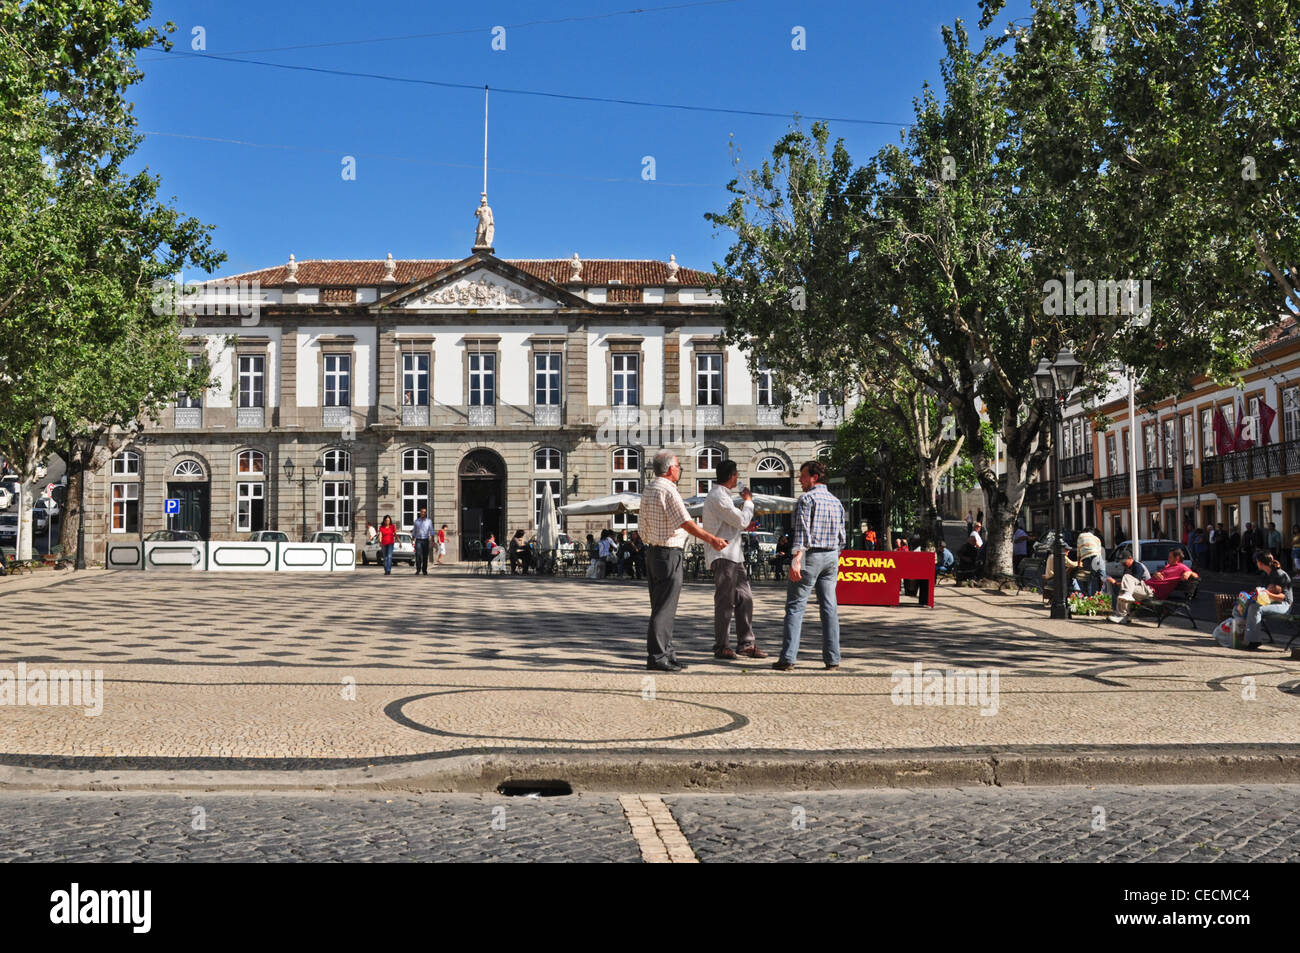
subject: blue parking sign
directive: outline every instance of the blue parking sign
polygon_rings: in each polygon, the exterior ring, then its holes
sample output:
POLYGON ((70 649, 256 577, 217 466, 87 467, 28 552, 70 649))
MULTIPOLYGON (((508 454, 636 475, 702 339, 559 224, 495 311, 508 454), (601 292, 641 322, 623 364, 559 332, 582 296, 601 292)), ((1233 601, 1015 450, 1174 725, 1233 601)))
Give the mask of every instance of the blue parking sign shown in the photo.
POLYGON ((165 499, 165 515, 175 515, 179 514, 180 504, 180 499, 165 499))

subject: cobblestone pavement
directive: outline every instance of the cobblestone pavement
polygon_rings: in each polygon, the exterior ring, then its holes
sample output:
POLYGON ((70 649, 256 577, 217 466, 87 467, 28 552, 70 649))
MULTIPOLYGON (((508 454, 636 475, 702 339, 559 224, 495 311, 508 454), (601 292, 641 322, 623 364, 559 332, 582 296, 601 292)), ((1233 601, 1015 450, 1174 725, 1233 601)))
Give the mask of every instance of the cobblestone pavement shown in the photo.
MULTIPOLYGON (((0 580, 0 681, 22 661, 32 668, 103 671, 103 713, 91 718, 77 706, 0 704, 0 764, 54 767, 141 767, 145 757, 156 767, 342 767, 515 749, 585 751, 869 751, 1000 746, 1300 744, 1300 665, 1274 647, 1248 654, 1226 650, 1183 620, 1118 627, 1101 620, 1052 621, 1036 595, 941 587, 933 610, 911 604, 888 608, 841 607, 843 664, 837 673, 822 670, 816 612, 806 619, 803 652, 795 671, 775 674, 766 662, 714 660, 711 655, 712 588, 703 584, 686 585, 675 638, 688 672, 649 677, 644 664, 644 629, 649 607, 644 583, 403 573, 387 577, 373 570, 325 576, 91 571, 46 582, 0 580), (903 696, 895 674, 915 668, 979 670, 998 679, 995 696, 926 695, 918 682, 903 696)), ((757 585, 755 620, 762 647, 776 655, 784 588, 757 585)))
MULTIPOLYGON (((746 795, 677 795, 664 798, 700 861, 1073 861, 1146 862, 1300 861, 1300 785, 912 790, 746 795)), ((608 795, 535 799, 458 795, 202 795, 0 794, 1 861, 638 861, 642 858, 618 799, 608 795)))
POLYGON ((965 861, 1118 862, 1295 861, 1300 858, 1300 785, 1205 786, 1141 787, 885 790, 862 793, 794 793, 784 797, 675 795, 665 798, 700 861, 965 861))
POLYGON ((456 795, 425 796, 199 795, 76 795, 0 795, 0 827, 8 832, 0 850, 0 861, 129 862, 349 861, 353 862, 456 861, 542 861, 639 862, 641 853, 615 796, 534 799, 456 795))

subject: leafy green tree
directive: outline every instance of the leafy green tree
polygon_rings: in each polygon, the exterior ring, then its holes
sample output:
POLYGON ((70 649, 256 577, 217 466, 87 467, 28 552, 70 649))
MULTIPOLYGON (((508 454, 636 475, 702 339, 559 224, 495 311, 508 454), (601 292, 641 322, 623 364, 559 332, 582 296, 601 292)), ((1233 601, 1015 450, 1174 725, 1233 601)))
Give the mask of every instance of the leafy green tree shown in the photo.
MULTIPOLYGON (((888 353, 874 336, 854 336, 851 329, 864 325, 863 310, 882 309, 881 317, 889 317, 889 306, 878 297, 862 294, 863 275, 857 259, 873 225, 862 213, 870 185, 870 170, 854 169, 842 141, 829 150, 827 125, 816 122, 809 133, 795 128, 777 144, 760 168, 743 173, 728 185, 733 199, 726 212, 706 214, 708 221, 737 235, 723 264, 715 264, 716 286, 723 299, 727 339, 746 350, 754 367, 763 361, 778 390, 799 400, 818 390, 848 391, 864 409, 837 442, 844 446, 846 434, 851 447, 840 457, 870 466, 909 469, 919 484, 923 535, 930 543, 937 514, 937 487, 960 453, 961 440, 945 439, 939 424, 937 399, 921 383, 892 367, 888 353)), ((881 475, 885 524, 890 520, 893 480, 888 472, 881 475)), ((907 331, 896 318, 895 334, 907 331)))
MULTIPOLYGON (((159 179, 146 171, 129 172, 125 167, 140 142, 127 90, 142 77, 134 61, 138 50, 167 46, 164 32, 142 24, 151 14, 148 0, 1 0, 0 11, 0 173, 0 448, 30 490, 37 470, 55 449, 67 453, 73 481, 92 460, 90 446, 148 416, 155 416, 177 390, 199 390, 207 384, 205 367, 189 371, 179 336, 182 321, 173 309, 152 309, 153 286, 189 265, 209 270, 225 259, 211 248, 210 229, 158 199, 159 179), (53 429, 40 422, 52 417, 53 429)), ((19 554, 30 554, 30 500, 21 513, 19 554)), ((64 519, 65 545, 73 521, 64 519)))

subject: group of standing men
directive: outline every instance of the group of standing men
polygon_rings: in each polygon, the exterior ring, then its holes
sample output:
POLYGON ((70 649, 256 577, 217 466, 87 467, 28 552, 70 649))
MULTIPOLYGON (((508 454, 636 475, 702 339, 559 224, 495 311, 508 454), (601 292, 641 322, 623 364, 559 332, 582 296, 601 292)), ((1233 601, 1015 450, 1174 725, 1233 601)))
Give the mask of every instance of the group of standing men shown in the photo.
MULTIPOLYGON (((741 535, 753 519, 753 499, 749 488, 742 490, 742 506, 737 508, 731 494, 740 481, 735 461, 724 460, 718 465, 716 481, 705 502, 702 527, 691 517, 677 487, 682 472, 676 455, 665 449, 652 460, 655 477, 643 492, 639 516, 640 530, 647 549, 646 561, 651 607, 647 636, 647 668, 658 671, 679 672, 685 667, 676 656, 672 633, 683 580, 684 546, 688 533, 711 547, 707 559, 715 580, 715 659, 767 658, 757 646, 752 623, 753 597, 743 563, 741 535), (732 617, 736 619, 737 649, 729 647, 729 633, 732 617)), ((836 595, 839 555, 845 544, 845 515, 841 502, 825 487, 826 469, 819 460, 803 463, 798 474, 803 494, 796 503, 782 647, 773 668, 781 672, 794 667, 807 599, 816 590, 822 625, 824 665, 829 670, 838 668, 840 661, 838 613, 836 595)))

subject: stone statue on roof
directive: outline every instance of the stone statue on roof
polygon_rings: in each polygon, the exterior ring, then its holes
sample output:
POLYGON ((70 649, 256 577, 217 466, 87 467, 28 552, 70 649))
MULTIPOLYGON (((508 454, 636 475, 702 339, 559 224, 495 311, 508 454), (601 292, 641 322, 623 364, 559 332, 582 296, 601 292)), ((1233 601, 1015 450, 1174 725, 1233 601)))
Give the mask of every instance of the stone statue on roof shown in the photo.
POLYGON ((477 249, 482 248, 490 249, 493 245, 495 231, 493 213, 488 203, 486 192, 482 192, 480 206, 475 210, 475 215, 478 220, 475 243, 473 247, 477 249))

